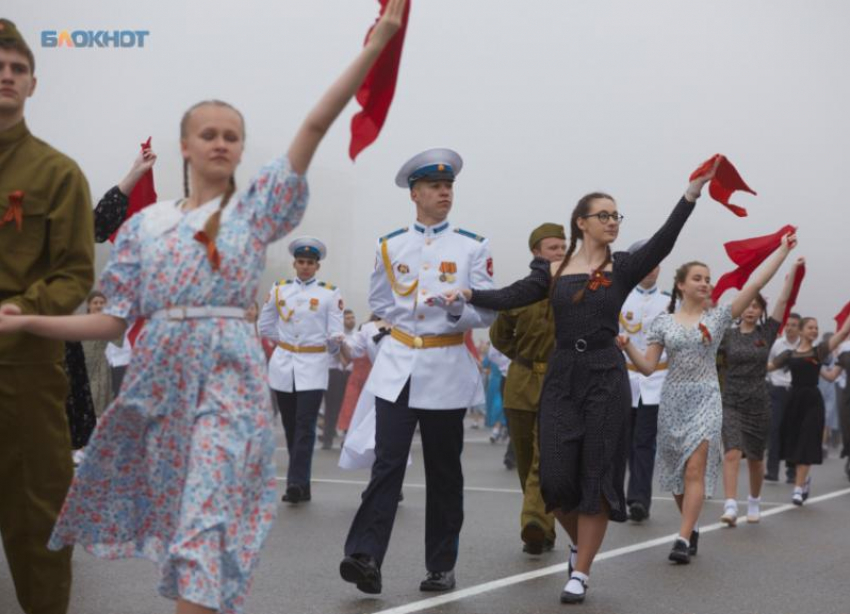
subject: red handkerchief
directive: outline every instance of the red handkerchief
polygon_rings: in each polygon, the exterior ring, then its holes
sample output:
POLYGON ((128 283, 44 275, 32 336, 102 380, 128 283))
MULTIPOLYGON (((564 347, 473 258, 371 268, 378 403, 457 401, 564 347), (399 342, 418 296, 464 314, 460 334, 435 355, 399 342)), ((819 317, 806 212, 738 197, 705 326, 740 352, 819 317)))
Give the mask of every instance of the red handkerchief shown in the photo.
POLYGON ((752 274, 767 257, 780 247, 782 237, 797 230, 792 225, 786 225, 774 234, 744 240, 728 242, 724 246, 727 253, 732 261, 739 266, 734 270, 723 275, 718 281, 712 294, 712 298, 715 303, 726 290, 733 287, 740 290, 752 274))
POLYGON ((785 308, 781 325, 777 335, 781 335, 782 332, 793 307, 796 303, 801 285, 806 273, 805 264, 798 266, 795 272, 792 289, 785 308))
MULTIPOLYGON (((129 196, 129 202, 127 211, 124 222, 125 221, 141 210, 157 201, 157 196, 154 185, 153 171, 151 168, 143 175, 137 183, 129 196)), ((151 137, 149 137, 146 142, 141 144, 142 151, 150 150, 151 145, 151 137)), ((110 242, 114 242, 117 232, 110 237, 110 242)))
MULTIPOLYGON (((367 147, 376 140, 385 122, 394 96, 403 46, 407 27, 411 1, 407 0, 401 28, 387 45, 373 66, 356 94, 356 99, 363 109, 353 117, 351 125, 351 139, 349 152, 352 162, 367 147)), ((380 0, 382 16, 390 0, 380 0)), ((372 31, 371 27, 366 38, 367 42, 372 31)))
POLYGON ((850 302, 848 302, 841 311, 835 318, 837 325, 837 330, 839 330, 844 324, 846 320, 850 314, 850 302))
POLYGON ((725 206, 739 217, 746 217, 748 214, 746 209, 730 203, 729 199, 735 191, 745 191, 757 195, 744 181, 736 169, 726 157, 720 154, 715 154, 692 173, 690 177, 691 181, 706 173, 711 169, 718 157, 720 161, 714 177, 709 183, 709 193, 712 198, 725 206))

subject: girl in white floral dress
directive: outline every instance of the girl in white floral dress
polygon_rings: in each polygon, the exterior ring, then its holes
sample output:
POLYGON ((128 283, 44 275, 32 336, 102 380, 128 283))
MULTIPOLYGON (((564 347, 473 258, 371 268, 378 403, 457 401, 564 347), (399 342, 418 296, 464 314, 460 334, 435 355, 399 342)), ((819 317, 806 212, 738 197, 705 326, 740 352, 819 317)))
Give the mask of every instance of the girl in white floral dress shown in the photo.
POLYGON ((682 514, 679 533, 668 558, 673 562, 685 564, 697 553, 698 535, 697 525, 707 488, 712 493, 721 467, 722 452, 721 443, 722 407, 716 364, 717 349, 727 328, 744 310, 774 275, 797 241, 795 235, 785 235, 780 247, 761 269, 744 287, 731 304, 705 310, 706 299, 711 295, 710 274, 707 266, 699 262, 689 262, 677 269, 669 313, 656 318, 647 335, 648 348, 645 355, 629 343, 627 337, 620 337, 621 344, 635 366, 647 376, 654 371, 665 349, 668 357, 668 373, 662 389, 658 420, 656 469, 662 489, 671 490, 682 514), (676 302, 681 299, 680 309, 673 314, 676 302))
POLYGON ((245 130, 241 114, 228 104, 212 101, 193 106, 181 121, 181 148, 184 160, 186 198, 156 203, 123 224, 100 282, 110 304, 102 314, 60 317, 0 315, 0 334, 19 330, 63 340, 112 339, 123 336, 127 322, 140 317, 147 318, 119 395, 104 415, 67 498, 49 546, 57 549, 79 542, 96 555, 109 558, 146 557, 160 567, 160 594, 177 601, 177 614, 242 613, 253 570, 276 511, 272 415, 260 342, 243 316, 256 295, 267 245, 287 234, 301 221, 307 201, 306 171, 323 136, 362 83, 375 61, 400 27, 406 0, 391 0, 361 53, 318 103, 299 130, 286 155, 266 165, 243 193, 236 193, 233 176, 243 153, 245 130))

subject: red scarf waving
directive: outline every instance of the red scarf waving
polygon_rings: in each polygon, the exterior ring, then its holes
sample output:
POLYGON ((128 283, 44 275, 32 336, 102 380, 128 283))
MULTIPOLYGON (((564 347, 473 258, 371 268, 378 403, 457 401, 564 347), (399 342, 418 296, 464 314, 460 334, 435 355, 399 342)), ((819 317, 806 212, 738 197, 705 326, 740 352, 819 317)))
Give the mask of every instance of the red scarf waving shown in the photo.
MULTIPOLYGON (((157 196, 155 189, 152 168, 141 177, 134 187, 129 196, 129 202, 127 212, 125 217, 125 221, 141 210, 156 202, 157 196)), ((128 334, 128 339, 131 345, 134 346, 145 322, 145 318, 140 318, 135 321, 128 334)), ((141 145, 142 152, 147 151, 151 148, 151 136, 141 145)), ((110 238, 110 242, 114 242, 117 231, 110 238)))
POLYGON ((840 330, 843 326, 846 320, 850 315, 850 301, 844 307, 839 314, 835 316, 835 320, 837 325, 837 329, 835 330, 840 330))
POLYGON ((793 307, 796 303, 801 285, 806 273, 806 269, 805 264, 801 264, 795 269, 793 284, 784 312, 780 328, 777 334, 777 336, 781 335, 787 322, 789 316, 793 307))
POLYGON ((720 161, 715 174, 709 185, 709 193, 712 198, 725 206, 736 215, 745 218, 748 214, 746 209, 730 203, 729 199, 735 191, 745 191, 757 195, 744 181, 736 169, 726 157, 720 154, 715 154, 690 175, 691 181, 708 172, 719 158, 720 161))
MULTIPOLYGON (((363 109, 353 117, 351 125, 351 139, 349 152, 352 162, 367 147, 376 140, 385 122, 394 96, 403 46, 407 27, 410 8, 410 0, 408 0, 404 12, 401 28, 387 45, 363 82, 356 95, 356 99, 363 109)), ((380 16, 386 10, 389 0, 379 0, 381 7, 380 16)), ((371 36, 371 27, 365 41, 371 36)))
POLYGON ((740 290, 752 274, 768 256, 780 247, 783 236, 796 231, 795 227, 786 224, 782 229, 770 235, 726 243, 724 247, 731 260, 738 265, 736 269, 725 274, 719 279, 712 294, 712 300, 716 303, 722 294, 728 289, 733 287, 740 290))

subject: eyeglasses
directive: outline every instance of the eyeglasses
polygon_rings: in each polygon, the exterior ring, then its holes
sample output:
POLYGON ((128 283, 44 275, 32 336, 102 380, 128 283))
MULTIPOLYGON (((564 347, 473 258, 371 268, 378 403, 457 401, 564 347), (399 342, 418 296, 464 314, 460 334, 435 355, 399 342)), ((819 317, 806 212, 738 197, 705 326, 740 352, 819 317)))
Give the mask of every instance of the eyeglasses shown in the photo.
POLYGON ((617 212, 611 213, 603 211, 595 214, 585 215, 581 217, 585 219, 589 218, 594 217, 598 218, 601 223, 606 224, 611 220, 618 224, 622 222, 625 216, 617 212))

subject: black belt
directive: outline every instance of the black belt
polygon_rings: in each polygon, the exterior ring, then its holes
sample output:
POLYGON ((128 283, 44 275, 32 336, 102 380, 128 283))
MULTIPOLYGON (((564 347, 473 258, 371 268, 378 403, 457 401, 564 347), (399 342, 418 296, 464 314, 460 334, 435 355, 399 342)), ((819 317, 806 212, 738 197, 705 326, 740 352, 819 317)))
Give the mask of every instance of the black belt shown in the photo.
POLYGON ((611 336, 601 336, 586 338, 580 338, 575 340, 563 342, 559 340, 557 343, 557 349, 561 351, 569 351, 581 353, 589 351, 594 351, 616 346, 615 338, 611 336))

